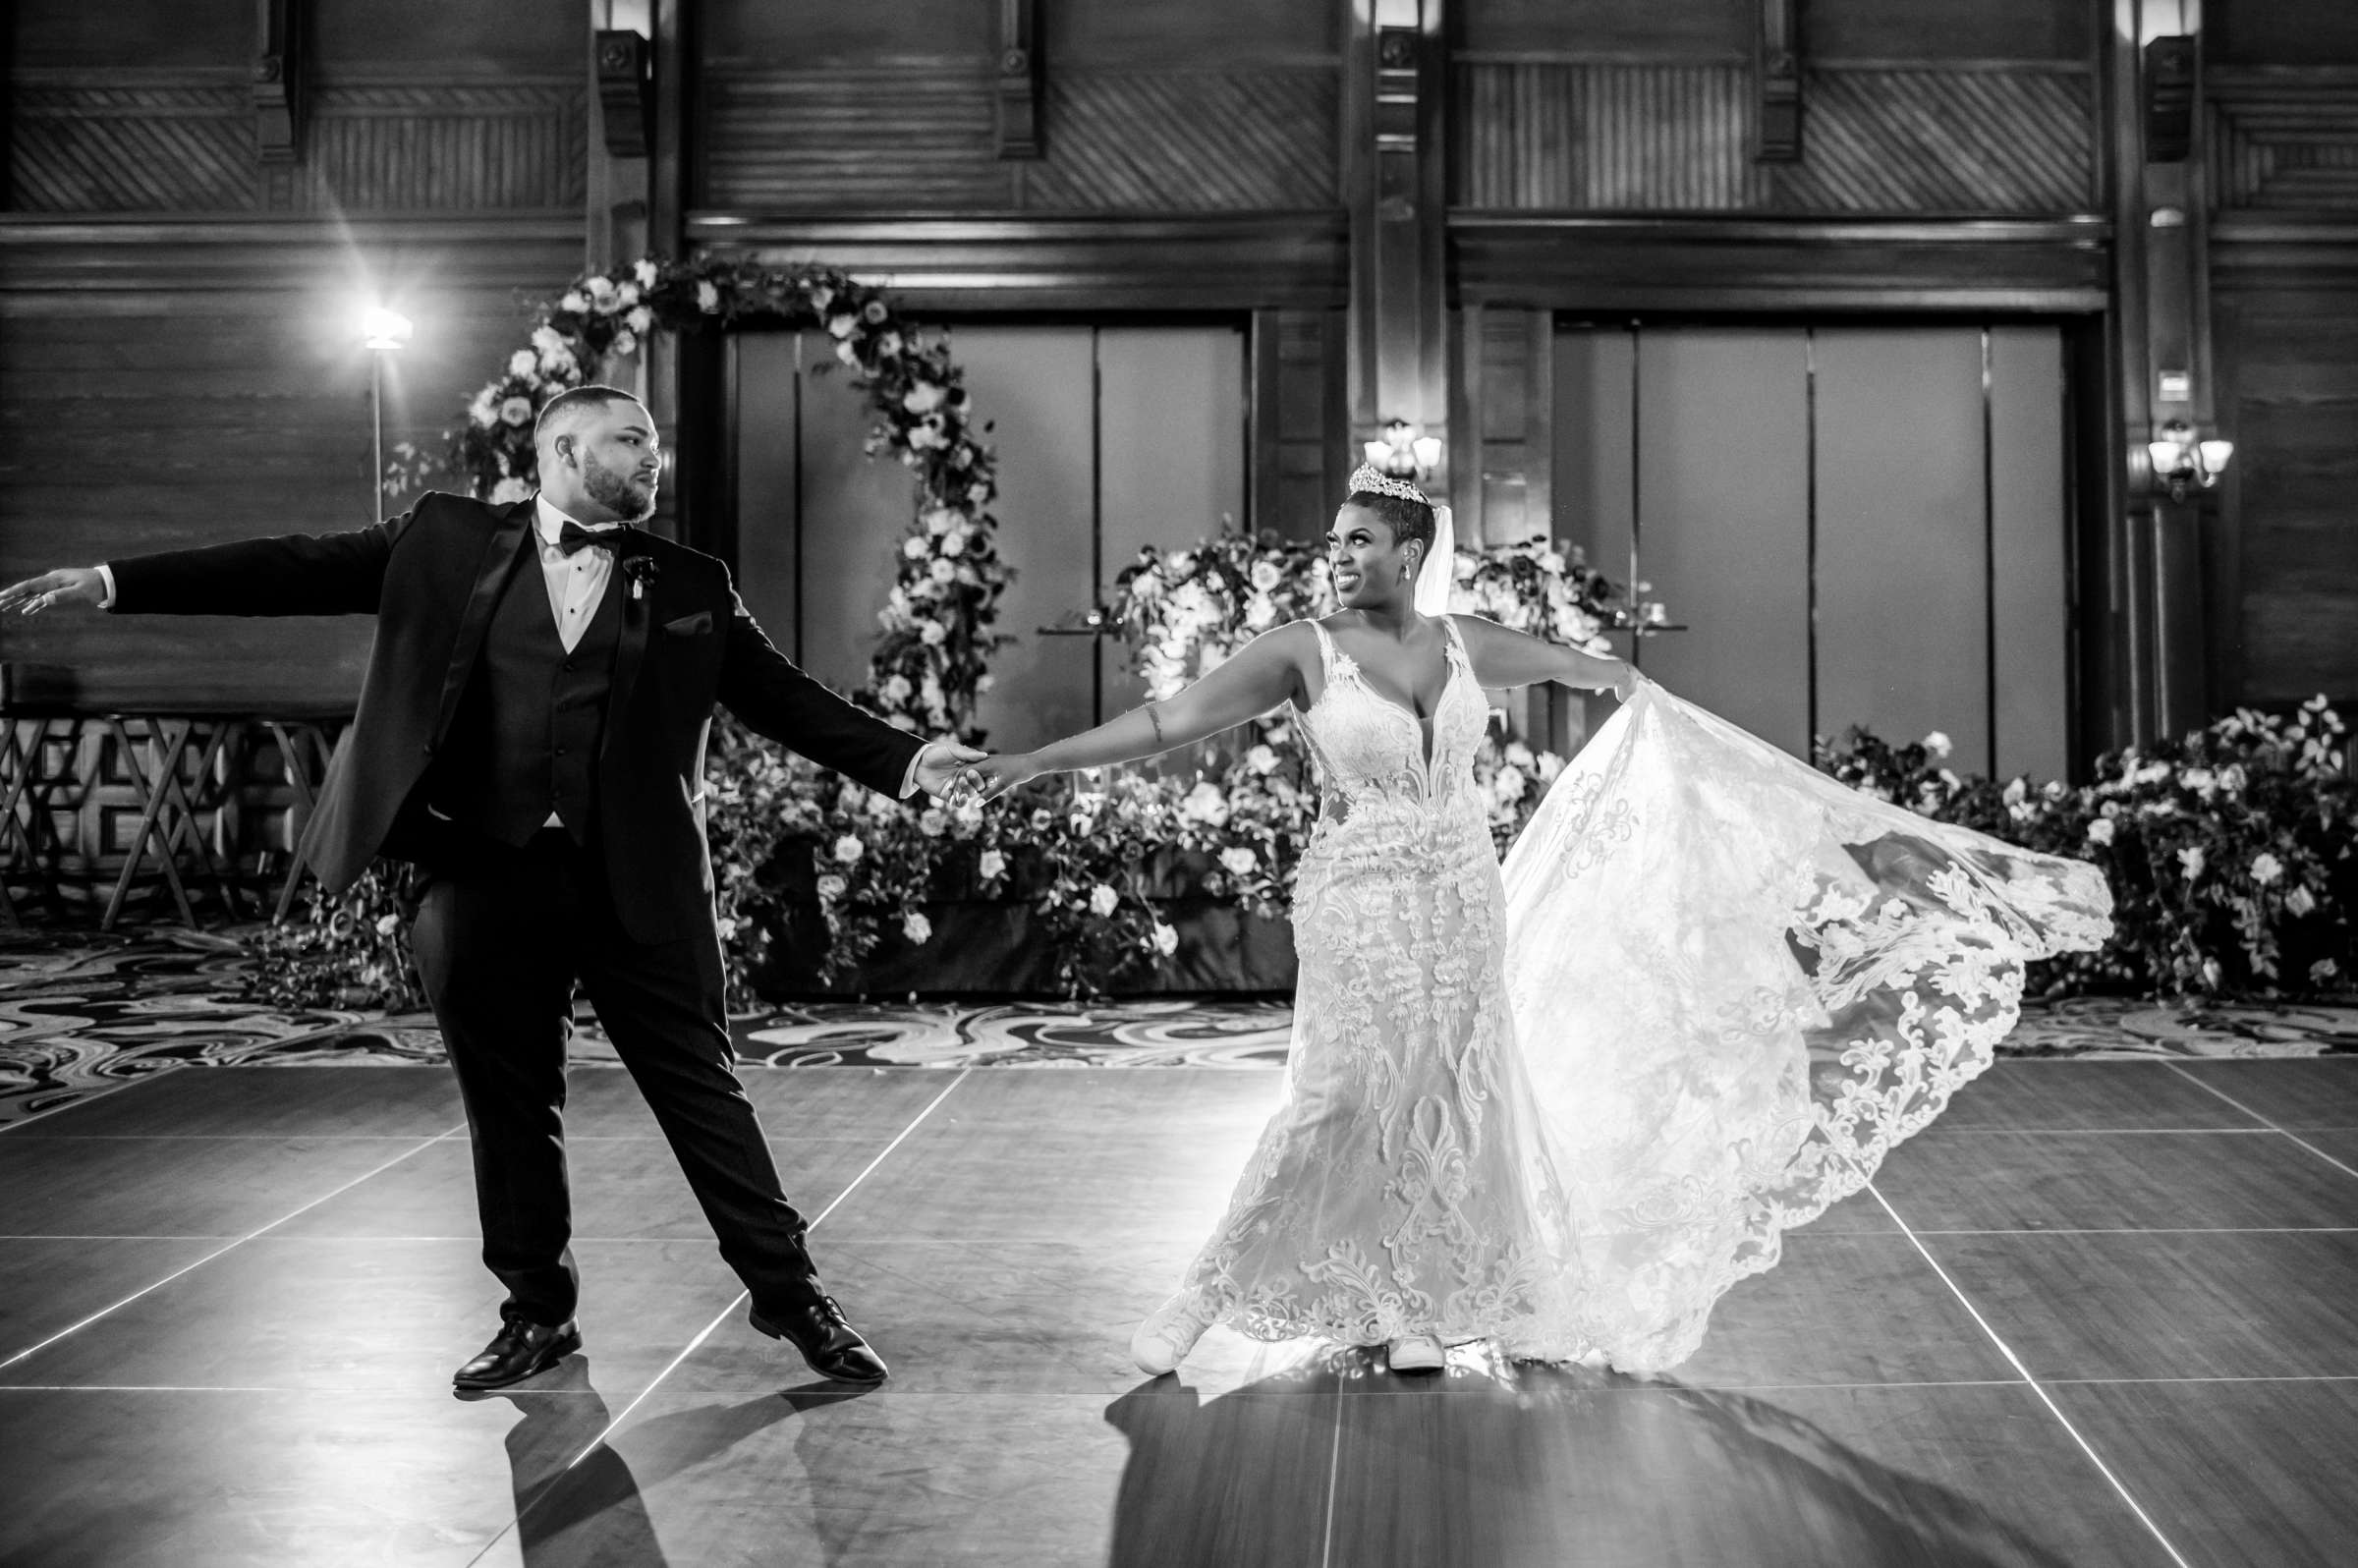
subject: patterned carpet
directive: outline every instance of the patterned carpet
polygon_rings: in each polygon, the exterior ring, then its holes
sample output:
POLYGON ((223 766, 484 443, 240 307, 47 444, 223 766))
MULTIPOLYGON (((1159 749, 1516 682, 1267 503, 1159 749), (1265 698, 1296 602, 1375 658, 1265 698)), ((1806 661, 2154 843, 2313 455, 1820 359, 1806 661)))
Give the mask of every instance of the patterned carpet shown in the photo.
MULTIPOLYGON (((442 1046, 430 1017, 343 1010, 284 1011, 240 999, 249 962, 235 940, 225 935, 163 930, 106 935, 80 931, 0 936, 0 1126, 59 1108, 150 1073, 196 1065, 439 1063, 442 1046)), ((1282 1000, 1160 998, 1094 1004, 805 1003, 733 1020, 731 1033, 748 1067, 1210 1067, 1266 1070, 1284 1062, 1291 1010, 1282 1000)), ((2039 1056, 2298 1056, 2358 1051, 2358 997, 2339 1005, 2176 1004, 2138 998, 2088 997, 2031 1005, 2003 1052, 2039 1056)), ((615 1055, 585 1005, 570 1054, 581 1065, 614 1065, 615 1055)))

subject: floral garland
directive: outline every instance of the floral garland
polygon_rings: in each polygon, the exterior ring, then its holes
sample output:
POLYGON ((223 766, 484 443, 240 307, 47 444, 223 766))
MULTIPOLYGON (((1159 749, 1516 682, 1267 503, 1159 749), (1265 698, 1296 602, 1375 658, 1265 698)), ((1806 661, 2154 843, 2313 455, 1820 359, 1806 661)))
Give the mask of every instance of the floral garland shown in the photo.
POLYGON ((401 493, 443 472, 453 473, 477 496, 498 504, 526 498, 534 488, 533 421, 545 402, 636 353, 651 332, 769 321, 824 328, 870 408, 869 453, 894 453, 916 477, 915 519, 896 552, 897 572, 861 700, 899 728, 976 739, 975 700, 989 688, 988 657, 1009 639, 994 632, 999 598, 1014 575, 996 552, 995 457, 981 441, 971 403, 944 338, 926 336, 900 315, 883 293, 830 267, 777 269, 709 257, 687 262, 650 258, 576 280, 540 316, 528 346, 514 351, 501 373, 477 391, 440 460, 403 443, 385 479, 387 491, 401 493))

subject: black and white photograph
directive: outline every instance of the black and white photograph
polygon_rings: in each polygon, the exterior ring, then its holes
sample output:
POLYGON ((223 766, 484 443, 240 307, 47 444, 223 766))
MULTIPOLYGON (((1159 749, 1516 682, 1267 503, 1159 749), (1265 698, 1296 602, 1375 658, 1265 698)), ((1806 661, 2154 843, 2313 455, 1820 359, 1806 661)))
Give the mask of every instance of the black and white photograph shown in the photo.
POLYGON ((0 14, 0 1552, 8 1568, 2338 1568, 2358 1552, 2358 7, 2318 0, 13 0, 0 14))

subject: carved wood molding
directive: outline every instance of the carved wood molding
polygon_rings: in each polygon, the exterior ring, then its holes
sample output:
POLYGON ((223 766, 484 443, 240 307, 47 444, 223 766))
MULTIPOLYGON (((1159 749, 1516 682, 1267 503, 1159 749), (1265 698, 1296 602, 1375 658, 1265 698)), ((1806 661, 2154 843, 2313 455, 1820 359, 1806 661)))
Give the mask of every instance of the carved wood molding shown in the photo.
POLYGON ((583 218, 367 218, 331 219, 258 216, 247 218, 56 217, 0 213, 0 291, 22 302, 54 293, 59 309, 85 308, 92 294, 219 292, 252 296, 271 309, 284 308, 276 294, 292 278, 316 277, 356 251, 381 257, 415 256, 429 259, 437 287, 506 290, 523 286, 554 289, 579 266, 583 218))
POLYGON ((1043 77, 1037 0, 999 0, 999 54, 995 95, 996 156, 1001 159, 1036 159, 1042 156, 1041 92, 1043 77))
POLYGON ((787 263, 818 254, 891 291, 911 308, 933 312, 983 309, 1174 309, 1336 308, 1347 301, 1347 228, 1339 211, 1195 218, 985 216, 860 219, 701 211, 688 215, 689 244, 697 250, 787 263))
POLYGON ((1766 163, 1790 163, 1801 158, 1803 94, 1798 12, 1800 0, 1759 0, 1754 88, 1756 96, 1756 160, 1766 163))
POLYGON ((303 9, 298 0, 257 0, 256 49, 251 97, 256 156, 264 163, 292 163, 299 157, 306 69, 302 32, 303 9))
POLYGON ((627 29, 599 29, 594 36, 594 56, 606 152, 613 157, 646 157, 650 143, 653 83, 650 42, 643 33, 627 29))
POLYGON ((2111 227, 2100 221, 1910 220, 1528 216, 1457 211, 1450 214, 1449 231, 1458 302, 1572 310, 1830 311, 1987 309, 2081 313, 2105 309, 2109 299, 2111 227))

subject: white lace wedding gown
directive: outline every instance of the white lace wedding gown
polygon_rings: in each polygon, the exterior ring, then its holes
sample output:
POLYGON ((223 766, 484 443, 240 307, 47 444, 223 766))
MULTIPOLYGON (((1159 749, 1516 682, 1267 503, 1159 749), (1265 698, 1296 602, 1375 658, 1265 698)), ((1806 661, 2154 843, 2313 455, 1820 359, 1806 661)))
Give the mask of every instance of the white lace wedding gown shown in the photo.
POLYGON ((1416 715, 1375 691, 1319 626, 1324 687, 1301 721, 1324 785, 1322 818, 1298 869, 1293 916, 1300 974, 1285 1097, 1172 1308, 1265 1340, 1315 1335, 1365 1345, 1427 1332, 1449 1342, 1490 1338, 1521 1359, 1607 1361, 1625 1371, 1661 1371, 1692 1355, 1721 1293, 1776 1261, 1782 1233, 1863 1186, 1891 1147, 1936 1117, 2016 1022, 2026 960, 2103 940, 2110 895, 2095 867, 2017 850, 1856 793, 1655 686, 1643 686, 1557 779, 1500 870, 1471 765, 1488 715, 1454 622, 1446 622, 1450 672, 1427 741, 1416 715))

